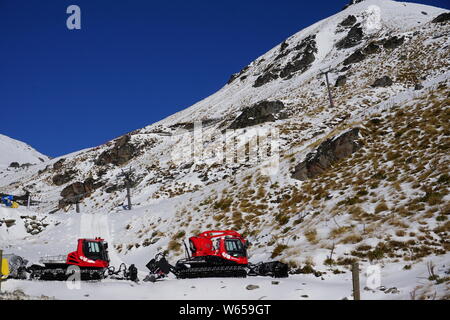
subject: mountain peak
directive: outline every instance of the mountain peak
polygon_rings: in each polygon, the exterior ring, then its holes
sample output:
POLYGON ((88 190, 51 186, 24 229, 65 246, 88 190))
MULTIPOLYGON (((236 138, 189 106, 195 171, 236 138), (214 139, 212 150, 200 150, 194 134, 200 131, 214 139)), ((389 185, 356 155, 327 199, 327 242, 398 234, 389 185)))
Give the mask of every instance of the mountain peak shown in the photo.
POLYGON ((358 3, 360 3, 366 0, 351 0, 350 3, 349 3, 345 6, 344 6, 343 10, 347 9, 348 7, 358 3))
POLYGON ((21 141, 14 139, 0 133, 0 166, 9 166, 11 163, 16 162, 20 164, 35 164, 47 161, 50 158, 47 156, 42 154, 27 144, 21 141))

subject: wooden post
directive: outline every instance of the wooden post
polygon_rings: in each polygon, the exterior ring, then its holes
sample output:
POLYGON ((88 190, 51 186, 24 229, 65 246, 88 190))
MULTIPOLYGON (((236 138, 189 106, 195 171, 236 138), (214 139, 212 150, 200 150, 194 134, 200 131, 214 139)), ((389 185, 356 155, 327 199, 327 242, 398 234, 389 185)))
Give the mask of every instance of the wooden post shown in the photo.
POLYGON ((359 271, 359 264, 360 263, 356 262, 353 264, 352 271, 353 290, 353 294, 354 300, 360 300, 360 290, 359 271))
POLYGON ((31 201, 31 195, 32 194, 28 193, 27 205, 27 209, 31 208, 30 207, 31 201))
POLYGON ((80 213, 80 205, 79 207, 80 202, 80 198, 77 198, 76 203, 76 213, 80 213))
POLYGON ((334 108, 334 102, 332 97, 330 85, 329 80, 328 73, 331 71, 328 71, 324 72, 326 80, 327 87, 328 93, 330 104, 331 107, 334 108))
POLYGON ((127 196, 128 206, 128 210, 132 210, 131 196, 130 189, 130 183, 128 179, 127 180, 127 196))

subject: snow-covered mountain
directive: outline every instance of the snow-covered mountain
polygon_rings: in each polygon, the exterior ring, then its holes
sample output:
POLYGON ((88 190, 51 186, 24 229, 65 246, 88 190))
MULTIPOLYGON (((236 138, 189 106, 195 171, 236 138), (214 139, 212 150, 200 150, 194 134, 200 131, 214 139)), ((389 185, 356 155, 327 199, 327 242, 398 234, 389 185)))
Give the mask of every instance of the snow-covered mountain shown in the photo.
MULTIPOLYGON (((1 184, 0 192, 17 194, 29 189, 40 203, 34 211, 60 221, 58 225, 49 224, 36 234, 9 244, 10 249, 32 240, 25 253, 36 259, 39 252, 52 250, 47 240, 67 239, 55 246, 61 249, 78 236, 87 230, 106 233, 119 259, 135 264, 141 269, 156 252, 168 249, 172 260, 183 255, 182 239, 205 229, 231 228, 246 234, 253 245, 249 251, 251 261, 282 259, 299 273, 321 271, 325 280, 333 281, 341 272, 348 273, 348 266, 358 258, 365 267, 375 262, 386 267, 386 278, 401 287, 401 298, 408 298, 417 284, 415 278, 427 271, 424 262, 436 261, 441 278, 448 272, 449 253, 449 132, 450 32, 449 11, 424 5, 383 0, 354 1, 344 10, 293 35, 234 75, 221 90, 196 104, 163 120, 97 147, 61 157, 32 167, 27 173, 1 184), (81 212, 108 216, 108 227, 88 227, 87 219, 72 212, 76 196, 82 196, 81 212), (126 189, 121 174, 124 169, 134 169, 132 190, 133 210, 124 211, 126 189), (324 74, 328 72, 333 102, 331 107, 324 74), (395 273, 402 273, 401 281, 395 282, 395 273), (197 129, 199 120, 202 124, 201 135, 197 129)), ((440 297, 448 297, 448 280, 437 283, 431 281, 418 290, 423 297, 436 290, 440 297)))
POLYGON ((46 156, 40 153, 27 144, 23 142, 16 140, 4 135, 0 134, 0 167, 8 167, 11 163, 16 162, 21 165, 26 164, 35 164, 47 161, 50 159, 46 156))

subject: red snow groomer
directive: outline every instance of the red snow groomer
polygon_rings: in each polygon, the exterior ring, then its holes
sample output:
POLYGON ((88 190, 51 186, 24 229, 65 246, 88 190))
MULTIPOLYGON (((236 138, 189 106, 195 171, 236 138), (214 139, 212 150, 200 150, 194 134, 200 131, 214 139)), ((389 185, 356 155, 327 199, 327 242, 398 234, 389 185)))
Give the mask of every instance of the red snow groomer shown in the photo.
POLYGON ((245 277, 248 275, 258 275, 278 277, 288 277, 288 265, 278 261, 254 264, 249 263, 247 254, 248 242, 238 232, 230 230, 224 231, 207 231, 195 236, 189 238, 189 249, 185 246, 187 257, 178 261, 175 266, 170 265, 166 259, 165 254, 160 253, 146 265, 150 271, 150 275, 147 280, 152 281, 165 276, 171 271, 178 278, 236 277, 245 277))
POLYGON ((128 279, 133 281, 137 279, 137 270, 132 264, 127 270, 126 265, 122 263, 117 271, 109 264, 108 245, 104 239, 98 237, 94 239, 78 239, 77 250, 66 255, 50 256, 42 257, 39 261, 41 265, 35 264, 28 268, 31 279, 48 280, 65 280, 77 271, 80 271, 80 280, 99 280, 107 276, 120 276, 116 279, 128 279), (75 266, 79 268, 69 268, 75 266))

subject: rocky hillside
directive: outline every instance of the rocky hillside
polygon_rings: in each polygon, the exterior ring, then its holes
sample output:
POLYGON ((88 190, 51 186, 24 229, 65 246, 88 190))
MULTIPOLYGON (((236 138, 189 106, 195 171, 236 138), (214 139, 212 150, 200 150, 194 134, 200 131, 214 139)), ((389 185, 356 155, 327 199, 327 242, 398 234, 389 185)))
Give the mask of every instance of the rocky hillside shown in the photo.
POLYGON ((172 255, 183 255, 180 240, 189 235, 209 228, 232 228, 248 235, 253 245, 252 260, 275 258, 287 260, 299 272, 330 269, 340 273, 356 258, 366 261, 399 262, 406 270, 430 255, 448 255, 449 212, 449 96, 450 26, 448 11, 428 6, 384 0, 355 1, 344 10, 297 33, 231 77, 227 84, 212 96, 166 119, 97 147, 61 157, 39 165, 20 179, 2 184, 0 191, 19 194, 26 188, 42 203, 36 209, 42 213, 64 214, 79 196, 84 212, 120 212, 125 199, 125 182, 119 176, 123 169, 134 169, 132 187, 134 210, 127 222, 115 224, 114 244, 118 253, 138 257, 169 249, 172 255), (324 72, 328 71, 334 104, 330 106, 324 72), (197 138, 198 121, 202 121, 201 142, 194 147, 189 143, 197 138))

